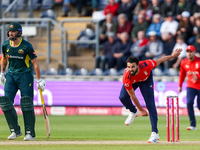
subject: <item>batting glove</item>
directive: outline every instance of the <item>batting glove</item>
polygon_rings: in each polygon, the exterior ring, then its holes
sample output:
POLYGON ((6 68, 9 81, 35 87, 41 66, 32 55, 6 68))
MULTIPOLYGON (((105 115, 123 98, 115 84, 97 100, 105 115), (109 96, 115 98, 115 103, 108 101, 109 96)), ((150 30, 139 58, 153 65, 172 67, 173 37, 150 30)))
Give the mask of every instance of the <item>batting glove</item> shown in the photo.
POLYGON ((0 84, 3 88, 5 85, 6 80, 5 76, 5 72, 1 72, 0 77, 0 84))
POLYGON ((42 93, 44 91, 46 84, 46 82, 42 79, 41 78, 37 80, 37 88, 40 89, 41 89, 42 93))

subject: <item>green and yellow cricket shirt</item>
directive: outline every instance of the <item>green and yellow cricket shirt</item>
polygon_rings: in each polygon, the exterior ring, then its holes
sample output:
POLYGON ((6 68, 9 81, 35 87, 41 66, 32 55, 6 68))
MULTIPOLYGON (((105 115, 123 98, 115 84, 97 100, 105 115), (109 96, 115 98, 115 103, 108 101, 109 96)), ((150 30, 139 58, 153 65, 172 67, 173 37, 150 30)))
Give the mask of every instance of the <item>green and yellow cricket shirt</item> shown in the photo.
POLYGON ((19 45, 16 47, 12 47, 11 45, 11 41, 9 40, 5 41, 2 46, 2 52, 4 57, 8 57, 9 66, 8 68, 8 72, 17 73, 23 73, 32 71, 33 67, 31 60, 36 58, 37 56, 34 51, 32 44, 31 44, 25 40, 21 38, 19 45))

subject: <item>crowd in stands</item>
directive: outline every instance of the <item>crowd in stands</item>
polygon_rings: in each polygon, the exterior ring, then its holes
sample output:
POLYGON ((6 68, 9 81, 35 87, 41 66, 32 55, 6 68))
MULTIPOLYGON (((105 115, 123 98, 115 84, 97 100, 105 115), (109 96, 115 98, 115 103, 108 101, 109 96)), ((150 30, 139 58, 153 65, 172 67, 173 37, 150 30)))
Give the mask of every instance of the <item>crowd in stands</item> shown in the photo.
MULTIPOLYGON (((111 68, 116 68, 118 72, 126 67, 126 59, 130 56, 134 56, 142 60, 159 58, 165 55, 169 55, 177 48, 182 48, 184 52, 176 59, 168 61, 158 67, 164 72, 170 68, 179 69, 180 63, 183 58, 186 57, 186 49, 187 45, 194 45, 196 49, 196 55, 200 57, 200 0, 51 0, 55 3, 63 5, 63 17, 67 17, 72 5, 76 5, 78 16, 81 16, 83 5, 87 4, 91 5, 92 11, 93 13, 98 11, 99 3, 108 2, 101 10, 105 18, 100 25, 101 32, 99 36, 99 42, 103 49, 102 55, 96 58, 95 68, 100 68, 104 71, 111 68)), ((42 5, 42 4, 48 2, 48 0, 33 0, 42 5)))
POLYGON ((186 57, 186 49, 187 45, 194 45, 196 49, 196 54, 200 57, 200 0, 122 0, 118 1, 114 0, 109 0, 109 4, 103 9, 106 18, 101 27, 100 42, 103 46, 103 54, 96 58, 96 68, 101 68, 104 72, 106 69, 115 68, 119 71, 126 67, 126 59, 130 56, 134 56, 140 59, 138 60, 152 59, 156 59, 162 57, 162 56, 171 54, 176 48, 182 48, 183 50, 180 56, 176 59, 170 60, 159 66, 160 69, 164 72, 170 68, 179 69, 180 63, 183 58, 186 57))

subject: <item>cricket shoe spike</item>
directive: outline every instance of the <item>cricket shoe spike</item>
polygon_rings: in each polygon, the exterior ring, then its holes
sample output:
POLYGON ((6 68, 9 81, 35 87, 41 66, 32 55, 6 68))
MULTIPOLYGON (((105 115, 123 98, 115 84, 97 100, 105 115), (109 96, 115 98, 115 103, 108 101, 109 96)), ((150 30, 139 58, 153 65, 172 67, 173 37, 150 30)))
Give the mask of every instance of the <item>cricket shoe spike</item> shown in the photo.
POLYGON ((25 138, 24 136, 24 141, 34 141, 36 139, 29 134, 26 134, 25 138))
POLYGON ((130 112, 130 113, 126 120, 125 121, 125 125, 129 126, 130 125, 133 123, 135 116, 136 118, 139 114, 139 111, 136 109, 137 110, 136 113, 130 112))
POLYGON ((185 129, 190 130, 196 131, 197 130, 196 127, 192 126, 190 126, 185 129))
POLYGON ((19 134, 17 134, 14 132, 12 132, 10 136, 9 135, 7 139, 9 140, 13 140, 22 135, 22 134, 21 130, 19 134))
POLYGON ((160 139, 158 133, 154 132, 152 132, 150 137, 148 141, 148 143, 155 143, 160 139))

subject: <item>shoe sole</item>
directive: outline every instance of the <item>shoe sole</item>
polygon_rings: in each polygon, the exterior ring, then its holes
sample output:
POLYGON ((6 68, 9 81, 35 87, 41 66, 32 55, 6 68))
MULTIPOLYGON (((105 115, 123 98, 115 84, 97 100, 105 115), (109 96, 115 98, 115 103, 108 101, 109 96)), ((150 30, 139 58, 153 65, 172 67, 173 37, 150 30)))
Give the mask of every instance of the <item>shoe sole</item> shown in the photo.
POLYGON ((30 140, 26 139, 23 140, 26 141, 35 141, 35 139, 30 140))
MULTIPOLYGON (((154 143, 157 143, 158 139, 159 140, 158 138, 156 142, 152 142, 154 143)), ((153 143, 150 141, 148 141, 148 143, 153 143)))
MULTIPOLYGON (((129 124, 124 124, 127 126, 131 125, 133 123, 129 124)), ((135 117, 135 118, 139 116, 138 115, 136 116, 135 117)))

